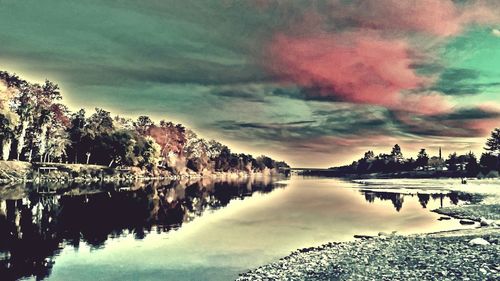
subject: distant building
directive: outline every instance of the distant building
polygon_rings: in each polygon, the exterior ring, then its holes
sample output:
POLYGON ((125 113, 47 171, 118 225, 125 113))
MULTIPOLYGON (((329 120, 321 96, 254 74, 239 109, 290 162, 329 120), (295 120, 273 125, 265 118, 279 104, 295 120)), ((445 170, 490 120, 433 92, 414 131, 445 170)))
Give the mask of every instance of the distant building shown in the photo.
POLYGON ((428 164, 428 170, 436 170, 440 171, 444 170, 448 170, 447 166, 446 168, 446 163, 444 159, 442 157, 442 150, 440 146, 439 149, 439 156, 434 156, 429 159, 428 164))

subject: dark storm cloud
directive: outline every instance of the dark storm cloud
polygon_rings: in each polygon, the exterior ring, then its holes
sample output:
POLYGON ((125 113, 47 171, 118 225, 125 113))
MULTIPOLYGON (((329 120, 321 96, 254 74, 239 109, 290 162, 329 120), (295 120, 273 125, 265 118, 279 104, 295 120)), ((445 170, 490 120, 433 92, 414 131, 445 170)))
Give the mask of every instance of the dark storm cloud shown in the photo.
POLYGON ((478 108, 463 108, 451 113, 447 114, 430 117, 429 119, 436 122, 443 121, 457 120, 460 121, 469 120, 488 119, 500 117, 500 112, 494 111, 478 108))
POLYGON ((331 94, 334 90, 330 90, 326 95, 325 91, 319 88, 311 87, 290 87, 286 88, 282 87, 280 88, 276 88, 273 92, 272 90, 272 95, 282 97, 307 101, 333 102, 339 102, 343 100, 336 96, 331 94))
POLYGON ((370 109, 362 110, 351 108, 325 111, 327 110, 313 112, 314 120, 305 120, 282 123, 277 123, 271 122, 265 123, 261 122, 257 123, 251 122, 238 122, 226 120, 215 123, 213 125, 231 135, 236 136, 241 136, 245 135, 248 138, 281 142, 287 142, 300 141, 315 138, 319 138, 327 136, 334 136, 338 137, 347 136, 349 137, 373 134, 390 134, 394 133, 383 111, 370 109))
POLYGON ((289 132, 296 131, 311 131, 309 125, 317 123, 314 121, 299 121, 283 123, 250 123, 230 121, 222 121, 217 125, 221 128, 231 131, 243 129, 256 129, 269 130, 269 132, 278 130, 279 132, 284 130, 289 132))
POLYGON ((419 74, 426 75, 433 75, 441 73, 445 68, 446 67, 442 64, 435 62, 421 62, 419 63, 413 63, 408 66, 412 69, 415 69, 419 74))
POLYGON ((476 94, 481 92, 481 85, 476 84, 474 81, 476 81, 480 78, 480 74, 478 71, 470 69, 453 68, 451 69, 446 69, 440 74, 438 82, 429 89, 441 92, 448 95, 457 95, 476 94))
POLYGON ((184 63, 193 65, 192 70, 184 69, 186 70, 173 69, 166 67, 158 67, 154 66, 137 68, 133 67, 125 69, 118 67, 103 65, 95 65, 81 66, 80 68, 71 70, 75 73, 68 74, 66 80, 75 83, 80 83, 85 82, 86 85, 119 85, 128 84, 130 85, 148 83, 173 84, 221 85, 236 84, 250 82, 258 82, 268 80, 265 76, 260 73, 251 73, 244 67, 236 66, 234 67, 222 66, 215 63, 205 63, 193 61, 188 62, 184 60, 184 63), (207 71, 213 73, 213 75, 206 75, 207 71), (229 73, 223 76, 217 73, 229 73), (94 70, 99 68, 99 72, 94 70))
POLYGON ((450 137, 481 137, 485 132, 485 125, 495 120, 500 120, 500 111, 477 108, 463 108, 449 113, 430 116, 423 116, 401 111, 391 111, 367 108, 363 110, 351 108, 341 108, 332 110, 318 110, 313 112, 314 121, 310 120, 282 123, 270 123, 239 122, 226 120, 212 124, 217 128, 234 137, 244 137, 257 140, 264 140, 290 143, 297 142, 305 146, 308 139, 321 139, 333 137, 337 140, 342 139, 363 138, 364 136, 381 135, 396 137, 450 137))
POLYGON ((252 102, 263 103, 267 103, 264 94, 259 91, 254 91, 245 87, 217 87, 210 92, 213 96, 225 99, 237 101, 238 100, 252 102))
POLYGON ((461 137, 482 137, 489 128, 488 124, 500 120, 500 111, 487 109, 475 108, 463 108, 449 113, 431 116, 422 116, 410 114, 403 112, 391 111, 388 115, 393 121, 395 125, 401 132, 417 136, 461 137))

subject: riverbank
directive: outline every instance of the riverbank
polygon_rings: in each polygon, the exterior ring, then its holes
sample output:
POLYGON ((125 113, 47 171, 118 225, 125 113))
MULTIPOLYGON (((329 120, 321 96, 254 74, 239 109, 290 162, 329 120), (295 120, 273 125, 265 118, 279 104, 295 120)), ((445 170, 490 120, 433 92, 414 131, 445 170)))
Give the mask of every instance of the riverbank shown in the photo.
POLYGON ((275 262, 241 274, 238 280, 498 280, 500 276, 500 230, 498 226, 500 214, 500 191, 493 191, 489 187, 476 190, 483 198, 480 202, 476 202, 472 204, 441 208, 433 211, 448 216, 481 222, 484 227, 461 230, 404 236, 382 233, 375 237, 342 243, 335 242, 316 247, 301 249, 275 262))
POLYGON ((170 180, 210 178, 222 178, 227 179, 248 177, 254 175, 277 175, 278 171, 267 169, 263 171, 254 172, 240 171, 229 171, 225 172, 211 171, 205 171, 198 173, 188 169, 182 173, 174 173, 167 170, 161 170, 150 172, 135 167, 117 168, 112 168, 104 166, 80 164, 44 163, 33 163, 18 161, 0 161, 0 185, 12 184, 26 182, 53 182, 62 184, 72 182, 80 183, 105 182, 113 182, 143 180, 170 180))
POLYGON ((391 237, 383 236, 374 239, 362 240, 346 243, 329 243, 319 247, 302 249, 294 252, 290 255, 276 262, 242 274, 238 280, 404 280, 498 280, 500 276, 500 267, 498 263, 500 259, 500 235, 499 228, 489 229, 480 229, 470 232, 462 232, 412 236, 395 236, 391 237), (488 245, 474 245, 470 241, 487 241, 488 245))
POLYGON ((312 169, 310 170, 302 170, 298 173, 305 176, 332 177, 342 178, 350 180, 359 179, 428 179, 451 178, 498 178, 498 173, 489 173, 485 175, 481 173, 474 175, 469 174, 465 171, 456 171, 434 170, 407 171, 393 172, 386 172, 368 173, 364 174, 360 173, 346 173, 346 172, 333 169, 317 170, 312 169))

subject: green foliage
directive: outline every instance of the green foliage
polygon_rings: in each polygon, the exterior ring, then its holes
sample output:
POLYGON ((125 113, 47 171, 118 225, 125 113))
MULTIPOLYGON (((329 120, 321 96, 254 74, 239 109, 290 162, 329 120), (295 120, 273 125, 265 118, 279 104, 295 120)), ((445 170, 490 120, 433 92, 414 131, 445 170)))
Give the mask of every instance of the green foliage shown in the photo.
POLYGON ((159 164, 161 160, 161 149, 160 145, 156 143, 154 139, 148 136, 143 139, 144 140, 143 147, 139 146, 139 150, 137 152, 138 156, 139 155, 143 157, 138 157, 138 161, 137 165, 140 167, 145 167, 150 170, 155 169, 159 164))
POLYGON ((417 156, 416 163, 417 167, 421 167, 423 168, 427 166, 429 161, 429 159, 428 154, 427 154, 425 149, 422 148, 418 154, 417 156))
POLYGON ((489 137, 487 140, 485 150, 497 155, 500 154, 500 128, 495 128, 491 133, 490 139, 489 137))
POLYGON ((375 157, 374 152, 372 151, 368 151, 364 154, 364 158, 362 159, 366 160, 369 160, 375 157))
POLYGON ((465 159, 466 159, 465 163, 466 163, 465 169, 467 173, 467 176, 472 177, 477 176, 480 171, 480 167, 476 157, 472 152, 470 152, 465 159))
POLYGON ((400 146, 397 144, 395 144, 393 148, 392 147, 391 156, 392 156, 398 159, 402 159, 403 157, 402 151, 400 146))
POLYGON ((490 152, 485 152, 487 153, 483 153, 480 159, 480 165, 482 169, 483 173, 485 172, 497 170, 499 166, 499 157, 490 152))
POLYGON ((458 162, 457 154, 455 153, 451 153, 446 161, 446 162, 448 165, 450 171, 456 171, 458 167, 457 168, 458 162))

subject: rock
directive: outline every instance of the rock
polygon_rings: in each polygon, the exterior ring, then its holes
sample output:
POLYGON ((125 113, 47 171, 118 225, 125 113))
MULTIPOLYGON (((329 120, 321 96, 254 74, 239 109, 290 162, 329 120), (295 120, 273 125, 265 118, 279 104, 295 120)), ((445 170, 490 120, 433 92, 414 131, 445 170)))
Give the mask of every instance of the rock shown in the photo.
POLYGON ((378 236, 389 236, 389 234, 385 232, 380 232, 379 231, 378 236))
POLYGON ((471 245, 490 245, 490 243, 484 239, 482 238, 476 238, 469 241, 470 246, 471 245))
POLYGON ((481 226, 493 226, 495 224, 493 220, 489 220, 485 218, 481 218, 480 223, 481 226))
POLYGON ((471 225, 475 224, 475 221, 463 219, 461 221, 460 219, 460 224, 465 225, 471 225))
POLYGON ((439 221, 446 220, 451 220, 451 218, 450 217, 442 216, 438 218, 439 221))
POLYGON ((354 235, 354 238, 361 239, 370 239, 375 238, 375 236, 365 235, 354 235))

